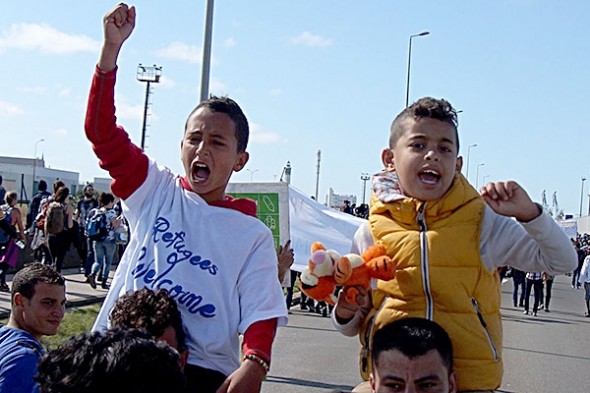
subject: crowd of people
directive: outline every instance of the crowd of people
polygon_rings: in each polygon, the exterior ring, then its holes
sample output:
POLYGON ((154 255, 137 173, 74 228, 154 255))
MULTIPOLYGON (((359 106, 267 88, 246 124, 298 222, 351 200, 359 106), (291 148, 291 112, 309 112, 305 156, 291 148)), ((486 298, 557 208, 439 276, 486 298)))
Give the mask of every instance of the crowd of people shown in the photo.
MULTIPOLYGON (((0 328, 0 392, 35 392, 153 391, 214 393, 258 393, 270 367, 276 330, 287 323, 289 297, 285 299, 279 280, 283 278, 293 254, 287 244, 276 251, 271 232, 257 217, 253 200, 232 198, 225 191, 232 173, 242 170, 248 162, 249 125, 241 107, 230 98, 213 96, 199 104, 187 117, 180 147, 184 173, 178 176, 154 161, 132 143, 115 116, 115 87, 119 52, 136 27, 136 8, 120 3, 103 18, 104 40, 92 79, 85 121, 85 132, 102 168, 110 172, 112 192, 122 200, 131 236, 91 332, 74 337, 47 354, 39 343, 40 336, 55 334, 65 313, 65 282, 60 273, 72 231, 87 241, 83 267, 93 288, 99 279, 105 287, 119 227, 112 194, 101 194, 96 205, 87 186, 76 208, 70 201, 69 189, 61 183, 31 219, 40 244, 47 249, 45 262, 26 266, 15 275, 11 292, 11 317, 7 326, 0 328)), ((396 265, 396 277, 376 282, 370 287, 342 287, 333 309, 314 303, 314 310, 330 316, 336 329, 345 336, 358 336, 362 345, 359 369, 364 380, 353 392, 384 392, 390 385, 407 386, 413 391, 460 392, 492 392, 500 386, 503 373, 499 270, 508 265, 527 273, 524 306, 529 313, 528 293, 540 294, 538 281, 577 269, 579 259, 564 232, 518 183, 512 181, 489 183, 476 191, 461 174, 457 112, 448 101, 424 96, 398 114, 391 126, 388 146, 380 153, 383 169, 372 177, 371 205, 358 210, 368 217, 353 237, 351 252, 359 254, 380 243, 396 265)), ((588 262, 579 271, 578 281, 588 278, 588 262)), ((541 296, 535 296, 532 312, 536 314, 541 296)), ((14 207, 3 215, 17 216, 14 207)))

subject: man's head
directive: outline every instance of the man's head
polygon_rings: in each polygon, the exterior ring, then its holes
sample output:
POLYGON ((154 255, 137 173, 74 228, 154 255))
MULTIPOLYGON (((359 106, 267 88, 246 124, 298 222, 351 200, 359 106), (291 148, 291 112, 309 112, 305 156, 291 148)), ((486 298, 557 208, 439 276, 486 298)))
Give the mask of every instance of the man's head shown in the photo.
POLYGON ((120 327, 128 329, 133 328, 141 328, 146 330, 153 335, 156 339, 165 341, 172 347, 178 350, 182 355, 187 352, 185 342, 185 335, 182 324, 182 318, 176 303, 165 290, 161 289, 157 291, 152 290, 144 287, 138 290, 129 292, 119 298, 111 312, 110 319, 112 327, 120 327))
POLYGON ((452 345, 448 335, 444 329, 435 322, 420 318, 407 318, 392 322, 376 332, 373 338, 373 350, 372 357, 373 371, 370 377, 370 381, 373 392, 378 393, 403 392, 410 391, 420 393, 424 392, 433 393, 456 393, 456 382, 452 362, 452 345))
POLYGON ((185 132, 181 145, 181 156, 187 180, 193 190, 208 202, 222 199, 225 195, 225 188, 233 171, 241 171, 248 161, 249 156, 246 151, 249 135, 249 128, 247 119, 237 103, 226 97, 213 97, 199 104, 190 114, 185 125, 185 132))
POLYGON ((462 163, 462 158, 458 156, 459 146, 457 127, 457 115, 455 110, 447 100, 427 97, 418 100, 399 114, 392 123, 388 148, 384 149, 382 153, 382 161, 387 169, 396 172, 401 190, 407 196, 426 201, 439 199, 449 190, 455 177, 460 174, 462 163))
POLYGON ((109 204, 111 208, 113 203, 114 204, 115 199, 113 194, 111 193, 102 192, 99 196, 98 200, 101 207, 109 206, 109 204))
POLYGON ((63 343, 56 349, 46 354, 39 363, 36 379, 40 384, 42 393, 102 393, 110 391, 132 393, 158 393, 162 392, 179 393, 183 391, 185 381, 184 376, 179 366, 178 353, 164 343, 155 341, 148 333, 137 329, 122 329, 118 328, 102 332, 84 333, 76 336, 63 343))
POLYGON ((38 184, 38 191, 43 192, 47 190, 47 184, 44 180, 40 180, 38 184))
POLYGON ((83 192, 83 196, 87 198, 92 198, 94 194, 94 189, 92 184, 88 184, 84 187, 83 192))
POLYGON ((38 340, 44 335, 55 335, 65 314, 65 278, 51 268, 40 263, 34 263, 25 266, 14 275, 11 294, 12 302, 12 307, 9 324, 8 325, 28 332, 38 340))
POLYGON ((55 194, 60 187, 65 187, 65 183, 62 180, 58 179, 53 183, 53 190, 55 194))
POLYGON ((6 193, 5 198, 5 203, 10 206, 13 206, 17 204, 18 200, 18 195, 15 191, 11 191, 11 192, 6 193))

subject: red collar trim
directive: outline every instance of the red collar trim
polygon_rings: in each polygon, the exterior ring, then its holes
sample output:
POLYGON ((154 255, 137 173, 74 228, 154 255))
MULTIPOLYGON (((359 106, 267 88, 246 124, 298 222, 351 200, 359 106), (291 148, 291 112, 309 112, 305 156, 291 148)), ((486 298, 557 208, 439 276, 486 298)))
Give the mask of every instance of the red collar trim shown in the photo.
MULTIPOLYGON (((257 217, 257 206, 255 201, 248 198, 234 198, 230 195, 226 195, 224 200, 213 201, 207 204, 212 206, 221 207, 227 208, 239 211, 245 214, 250 216, 257 217)), ((185 177, 179 176, 180 182, 183 188, 188 191, 194 192, 185 177)))

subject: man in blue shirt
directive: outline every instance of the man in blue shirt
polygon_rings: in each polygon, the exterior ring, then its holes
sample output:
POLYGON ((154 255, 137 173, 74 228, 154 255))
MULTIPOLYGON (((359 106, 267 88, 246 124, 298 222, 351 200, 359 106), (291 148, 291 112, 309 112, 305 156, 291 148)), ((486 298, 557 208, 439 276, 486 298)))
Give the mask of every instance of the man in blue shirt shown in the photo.
POLYGON ((33 379, 37 371, 37 365, 38 361, 45 351, 39 341, 42 336, 56 334, 65 313, 65 279, 51 268, 38 262, 23 267, 13 278, 11 296, 11 314, 8 324, 0 328, 0 393, 39 393, 39 386, 33 379))

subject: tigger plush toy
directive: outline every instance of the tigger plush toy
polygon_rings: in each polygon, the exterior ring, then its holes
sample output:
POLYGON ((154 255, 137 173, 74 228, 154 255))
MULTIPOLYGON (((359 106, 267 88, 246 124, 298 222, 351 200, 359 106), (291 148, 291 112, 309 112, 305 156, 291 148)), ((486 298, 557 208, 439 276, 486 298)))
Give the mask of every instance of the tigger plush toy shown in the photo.
MULTIPOLYGON (((333 250, 327 250, 320 242, 315 242, 311 248, 312 255, 308 263, 308 268, 303 271, 300 278, 300 289, 309 297, 319 301, 324 301, 331 305, 335 304, 336 298, 334 294, 336 286, 360 286, 369 290, 371 285, 371 279, 392 280, 395 276, 395 264, 387 254, 384 245, 375 245, 368 248, 362 255, 354 254, 347 254, 343 256, 333 250)), ((353 288, 349 288, 345 295, 348 303, 356 303, 357 291, 353 288)))

